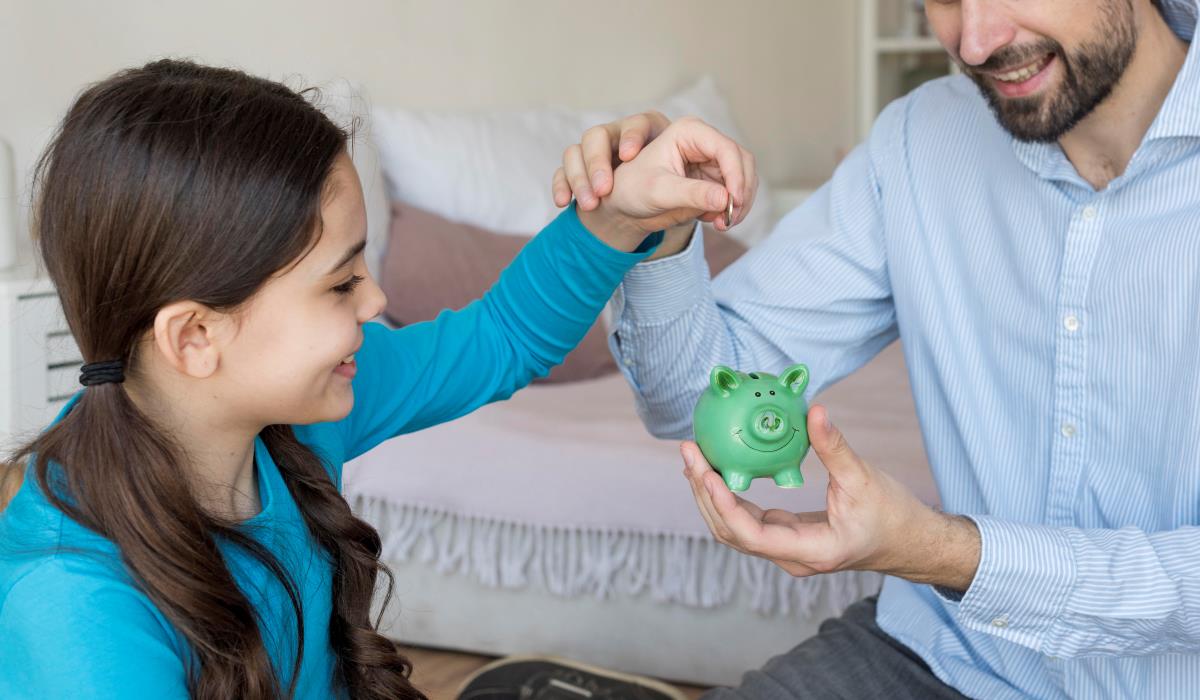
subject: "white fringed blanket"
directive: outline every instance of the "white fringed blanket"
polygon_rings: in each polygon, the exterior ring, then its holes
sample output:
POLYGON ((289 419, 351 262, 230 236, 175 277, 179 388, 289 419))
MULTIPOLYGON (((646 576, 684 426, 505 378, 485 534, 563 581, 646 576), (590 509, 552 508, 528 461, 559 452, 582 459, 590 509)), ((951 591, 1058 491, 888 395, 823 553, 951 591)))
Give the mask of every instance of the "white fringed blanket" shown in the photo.
MULTIPOLYGON (((654 600, 704 608, 723 606, 744 590, 760 614, 811 615, 815 600, 828 601, 831 612, 878 589, 881 579, 876 574, 853 572, 797 580, 769 563, 734 552, 713 541, 698 513, 684 476, 676 442, 650 438, 634 412, 632 395, 623 378, 615 375, 588 382, 533 386, 507 401, 487 406, 462 419, 392 440, 346 466, 345 491, 355 510, 380 529, 387 559, 400 562, 421 561, 442 572, 468 576, 487 587, 516 588, 531 586, 565 597, 649 594, 654 600)), ((927 502, 936 502, 936 494, 926 466, 898 350, 894 346, 857 376, 830 390, 823 399, 858 452, 906 482, 927 502)), ((823 510, 827 480, 819 461, 810 456, 804 467, 806 486, 796 490, 778 489, 767 480, 756 480, 747 497, 763 506, 800 510, 823 510)))

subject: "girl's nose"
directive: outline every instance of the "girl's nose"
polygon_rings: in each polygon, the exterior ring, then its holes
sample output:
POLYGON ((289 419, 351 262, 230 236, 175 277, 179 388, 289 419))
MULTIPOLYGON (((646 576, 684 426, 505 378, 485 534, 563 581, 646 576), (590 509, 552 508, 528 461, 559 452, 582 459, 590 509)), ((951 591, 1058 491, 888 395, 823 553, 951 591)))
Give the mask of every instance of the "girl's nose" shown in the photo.
POLYGON ((359 314, 360 322, 366 322, 382 314, 386 307, 387 300, 384 292, 371 276, 367 274, 367 278, 362 286, 363 298, 359 308, 359 314))

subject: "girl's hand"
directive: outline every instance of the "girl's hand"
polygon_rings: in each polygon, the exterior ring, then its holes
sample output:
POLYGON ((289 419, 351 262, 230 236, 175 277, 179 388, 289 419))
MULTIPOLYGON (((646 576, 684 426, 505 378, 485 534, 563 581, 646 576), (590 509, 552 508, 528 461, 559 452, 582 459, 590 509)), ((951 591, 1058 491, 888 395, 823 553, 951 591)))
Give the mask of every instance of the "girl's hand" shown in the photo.
MULTIPOLYGON (((742 220, 752 204, 757 186, 753 157, 736 143, 699 119, 685 117, 668 126, 633 158, 613 170, 611 190, 589 208, 580 200, 577 207, 583 225, 615 248, 628 251, 635 249, 649 232, 667 229, 697 219, 715 221, 718 229, 725 230, 724 221, 730 194, 733 199, 733 224, 742 220)), ((575 161, 572 172, 583 172, 582 151, 575 145, 565 153, 566 160, 575 161)), ((556 187, 568 177, 561 167, 556 176, 556 187)))
POLYGON ((563 165, 554 174, 552 191, 556 205, 564 208, 574 196, 580 210, 591 211, 599 204, 599 199, 611 193, 613 184, 613 169, 621 163, 633 160, 646 144, 652 141, 670 125, 670 120, 660 112, 649 111, 590 128, 582 136, 579 144, 572 145, 564 152, 563 165))

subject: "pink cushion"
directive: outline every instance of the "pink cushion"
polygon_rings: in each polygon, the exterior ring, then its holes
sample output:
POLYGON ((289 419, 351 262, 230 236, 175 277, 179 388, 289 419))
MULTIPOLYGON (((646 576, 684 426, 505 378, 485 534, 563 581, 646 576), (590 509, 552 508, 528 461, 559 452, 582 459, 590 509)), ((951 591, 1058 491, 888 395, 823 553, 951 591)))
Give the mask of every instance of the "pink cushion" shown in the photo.
MULTIPOLYGON (((393 204, 388 243, 381 268, 380 284, 388 298, 385 315, 395 324, 405 325, 431 319, 444 309, 459 309, 483 295, 532 236, 498 234, 472 225, 454 222, 415 207, 393 204)), ((575 349, 542 382, 564 382, 595 378, 617 370, 608 348, 605 330, 599 319, 575 349)), ((705 236, 706 259, 714 276, 743 254, 747 248, 727 235, 706 227, 705 236)))

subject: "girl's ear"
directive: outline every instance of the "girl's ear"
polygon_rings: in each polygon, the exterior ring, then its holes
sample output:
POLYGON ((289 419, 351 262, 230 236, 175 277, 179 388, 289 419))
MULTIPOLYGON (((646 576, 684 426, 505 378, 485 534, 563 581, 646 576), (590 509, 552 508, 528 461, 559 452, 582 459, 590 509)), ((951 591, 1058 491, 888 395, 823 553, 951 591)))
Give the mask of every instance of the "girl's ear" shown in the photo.
POLYGON ((159 310, 155 317, 153 345, 161 359, 170 367, 180 373, 197 379, 210 377, 219 366, 220 350, 217 341, 217 325, 227 322, 224 316, 201 304, 191 301, 182 301, 170 304, 159 310))

